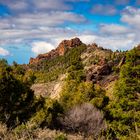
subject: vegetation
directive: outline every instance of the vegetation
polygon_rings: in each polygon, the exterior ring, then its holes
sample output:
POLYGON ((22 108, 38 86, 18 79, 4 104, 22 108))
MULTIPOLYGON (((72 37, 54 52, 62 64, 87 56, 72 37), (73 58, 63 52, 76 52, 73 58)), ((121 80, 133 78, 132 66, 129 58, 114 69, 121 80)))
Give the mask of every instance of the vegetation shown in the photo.
POLYGON ((16 70, 20 67, 17 67, 17 69, 12 69, 13 67, 8 66, 7 62, 5 60, 1 60, 0 62, 1 66, 0 71, 0 121, 7 124, 8 127, 15 127, 23 122, 26 122, 32 115, 32 114, 36 112, 38 108, 40 108, 43 103, 44 102, 39 101, 34 95, 32 89, 31 91, 30 86, 31 82, 30 79, 32 79, 32 75, 31 78, 28 74, 28 79, 24 80, 24 76, 26 76, 27 75, 23 75, 23 70, 19 69, 17 72, 16 70), (15 75, 15 70, 16 72, 16 74, 15 75))
POLYGON ((114 98, 112 102, 111 100, 107 108, 109 111, 106 116, 108 120, 109 126, 109 133, 111 138, 126 139, 127 139, 132 136, 132 132, 134 137, 135 134, 135 138, 133 139, 138 139, 138 132, 140 128, 140 81, 140 50, 139 50, 135 48, 133 50, 129 51, 126 55, 126 62, 121 69, 120 73, 120 77, 116 84, 114 91, 114 98))
POLYGON ((80 58, 76 60, 75 60, 71 63, 72 65, 68 68, 67 72, 67 76, 64 87, 63 88, 60 99, 60 105, 61 103, 64 109, 64 115, 60 118, 61 126, 62 124, 62 129, 66 131, 75 133, 75 132, 79 133, 85 137, 88 136, 93 135, 95 138, 98 137, 100 133, 101 135, 101 131, 105 130, 106 126, 105 127, 104 117, 99 109, 103 109, 108 103, 108 97, 105 96, 105 92, 99 87, 95 87, 92 82, 86 82, 85 79, 85 75, 82 62, 80 58))
POLYGON ((61 122, 63 126, 63 128, 69 132, 73 132, 73 133, 77 132, 77 133, 79 132, 85 137, 92 135, 93 135, 94 138, 98 138, 102 131, 104 131, 106 129, 106 125, 105 123, 103 114, 91 104, 89 103, 84 103, 80 105, 78 105, 76 106, 71 109, 65 114, 63 118, 61 118, 61 122))
MULTIPOLYGON (((63 140, 72 139, 75 137, 81 139, 89 138, 94 139, 107 139, 112 140, 116 139, 121 140, 138 140, 140 136, 140 63, 140 49, 136 48, 130 51, 121 53, 119 52, 115 52, 109 55, 105 63, 113 63, 113 67, 111 75, 118 75, 118 78, 110 96, 110 99, 106 94, 106 89, 100 86, 99 81, 97 81, 95 85, 92 81, 86 81, 86 76, 85 65, 80 55, 86 50, 85 44, 70 50, 63 56, 59 56, 50 60, 43 61, 36 65, 29 66, 19 65, 15 62, 10 66, 5 59, 0 59, 0 139, 20 139, 24 137, 24 139, 47 139, 51 138, 57 140, 63 140), (51 99, 48 97, 36 97, 31 89, 32 83, 49 82, 56 80, 61 74, 65 74, 66 76, 60 95, 60 99, 51 99), (119 65, 123 57, 124 62, 119 65)), ((100 59, 96 56, 90 58, 94 59, 87 65, 98 65, 100 59)), ((103 81, 107 79, 104 75, 102 75, 103 81)))
POLYGON ((71 66, 74 61, 75 61, 75 62, 79 60, 79 57, 82 52, 86 49, 86 46, 84 45, 82 45, 71 49, 63 56, 59 56, 50 60, 46 60, 42 61, 37 65, 32 65, 31 67, 35 72, 36 78, 36 82, 47 82, 55 80, 58 78, 60 74, 62 74, 66 73, 67 68, 71 66))

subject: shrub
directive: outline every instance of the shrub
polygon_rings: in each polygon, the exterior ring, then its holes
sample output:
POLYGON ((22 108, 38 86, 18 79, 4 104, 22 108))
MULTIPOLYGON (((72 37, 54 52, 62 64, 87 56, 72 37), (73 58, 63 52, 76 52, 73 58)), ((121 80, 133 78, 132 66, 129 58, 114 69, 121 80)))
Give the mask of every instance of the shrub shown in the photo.
POLYGON ((56 136, 55 140, 67 140, 67 137, 63 134, 59 134, 61 135, 56 136))
POLYGON ((106 129, 106 123, 105 123, 103 114, 96 108, 91 104, 87 103, 82 103, 84 104, 78 105, 76 106, 71 109, 67 112, 66 113, 63 118, 60 118, 62 125, 64 130, 75 133, 75 132, 79 132, 83 134, 85 136, 93 135, 95 138, 100 135, 102 131, 106 129))
POLYGON ((34 116, 30 119, 28 123, 30 124, 30 128, 32 129, 40 127, 45 128, 43 127, 47 127, 53 129, 57 128, 56 129, 60 127, 59 125, 60 125, 58 120, 56 119, 60 116, 61 116, 62 113, 63 115, 63 109, 61 105, 60 105, 58 101, 54 100, 46 99, 45 103, 43 107, 44 108, 42 108, 34 114, 34 116))

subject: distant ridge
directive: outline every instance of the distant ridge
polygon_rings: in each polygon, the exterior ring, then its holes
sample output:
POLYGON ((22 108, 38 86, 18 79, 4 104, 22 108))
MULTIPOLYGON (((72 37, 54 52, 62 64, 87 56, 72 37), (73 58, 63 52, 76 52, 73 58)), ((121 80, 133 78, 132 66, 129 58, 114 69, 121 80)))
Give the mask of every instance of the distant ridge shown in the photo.
POLYGON ((79 46, 83 44, 80 39, 76 37, 77 38, 74 38, 70 40, 64 40, 60 43, 56 49, 50 51, 50 52, 42 54, 40 54, 35 58, 30 58, 29 64, 35 64, 43 60, 48 60, 53 58, 57 56, 60 56, 65 54, 67 50, 71 49, 71 48, 79 46))

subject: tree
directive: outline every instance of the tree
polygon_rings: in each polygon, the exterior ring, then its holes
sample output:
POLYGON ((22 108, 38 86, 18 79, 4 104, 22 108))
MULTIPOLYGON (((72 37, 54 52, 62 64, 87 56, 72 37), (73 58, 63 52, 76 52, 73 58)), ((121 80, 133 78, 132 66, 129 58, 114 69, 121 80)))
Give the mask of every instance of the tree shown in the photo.
POLYGON ((4 59, 0 59, 0 68, 3 68, 8 66, 8 64, 7 60, 4 59))
POLYGON ((109 131, 113 138, 117 138, 120 139, 123 137, 129 137, 130 133, 136 133, 140 123, 140 79, 140 66, 138 62, 140 61, 140 50, 138 50, 134 49, 126 53, 126 64, 124 64, 121 68, 119 80, 117 81, 114 92, 114 97, 113 101, 110 102, 108 108, 106 109, 110 112, 106 114, 109 116, 106 116, 108 120, 110 128, 110 130, 109 131))
POLYGON ((28 85, 27 85, 21 81, 16 79, 13 74, 12 71, 13 70, 9 68, 11 67, 6 67, 8 68, 3 68, 1 72, 0 73, 0 121, 1 121, 7 124, 8 127, 13 127, 22 122, 26 121, 32 114, 35 109, 34 106, 35 106, 34 102, 35 98, 33 92, 28 85))

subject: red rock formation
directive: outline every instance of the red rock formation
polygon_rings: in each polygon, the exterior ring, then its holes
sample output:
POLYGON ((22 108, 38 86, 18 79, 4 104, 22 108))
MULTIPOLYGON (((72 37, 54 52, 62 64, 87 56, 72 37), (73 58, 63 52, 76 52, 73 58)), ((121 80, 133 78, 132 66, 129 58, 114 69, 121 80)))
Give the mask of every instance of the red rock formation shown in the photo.
POLYGON ((44 60, 48 60, 57 57, 55 56, 60 56, 65 54, 67 50, 72 49, 70 48, 76 47, 82 44, 82 43, 79 38, 74 38, 70 40, 63 40, 58 46, 55 50, 51 50, 50 52, 43 54, 38 55, 36 58, 30 58, 30 60, 29 64, 35 64, 39 62, 40 61, 44 60))

